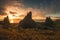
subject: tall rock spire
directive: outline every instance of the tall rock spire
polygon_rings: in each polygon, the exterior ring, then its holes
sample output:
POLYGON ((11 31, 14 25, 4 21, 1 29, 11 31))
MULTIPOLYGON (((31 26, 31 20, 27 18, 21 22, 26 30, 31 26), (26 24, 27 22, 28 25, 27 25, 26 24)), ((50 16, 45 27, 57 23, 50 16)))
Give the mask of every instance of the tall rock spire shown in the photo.
POLYGON ((4 19, 3 23, 4 21, 4 28, 8 28, 10 24, 8 16, 5 18, 4 19))
POLYGON ((27 17, 26 15, 24 19, 32 19, 32 12, 30 12, 27 14, 27 17))
POLYGON ((32 18, 32 12, 29 12, 21 22, 20 20, 18 27, 29 28, 33 28, 34 27, 35 28, 36 27, 36 23, 35 22, 32 18))

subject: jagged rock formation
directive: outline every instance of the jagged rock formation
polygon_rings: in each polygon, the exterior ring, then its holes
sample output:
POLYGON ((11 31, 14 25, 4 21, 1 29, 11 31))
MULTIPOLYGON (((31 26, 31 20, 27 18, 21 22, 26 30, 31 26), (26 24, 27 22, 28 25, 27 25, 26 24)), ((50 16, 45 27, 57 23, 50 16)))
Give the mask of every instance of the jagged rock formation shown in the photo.
POLYGON ((3 22, 4 22, 3 26, 4 24, 3 28, 9 28, 10 23, 8 17, 7 15, 6 19, 5 17, 3 22))
POLYGON ((45 24, 47 27, 46 28, 50 29, 54 28, 54 23, 52 19, 50 17, 46 17, 45 24))
POLYGON ((26 15, 28 16, 24 16, 26 17, 21 21, 19 22, 18 29, 19 27, 28 28, 35 28, 36 27, 36 23, 35 22, 32 18, 32 12, 30 12, 26 15))

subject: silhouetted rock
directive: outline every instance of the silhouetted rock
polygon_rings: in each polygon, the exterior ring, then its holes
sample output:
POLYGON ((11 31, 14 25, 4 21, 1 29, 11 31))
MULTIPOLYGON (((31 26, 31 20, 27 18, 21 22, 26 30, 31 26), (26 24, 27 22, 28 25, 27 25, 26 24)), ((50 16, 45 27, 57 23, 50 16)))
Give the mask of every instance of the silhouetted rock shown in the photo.
POLYGON ((4 21, 4 27, 2 28, 9 28, 10 23, 7 15, 6 19, 5 17, 3 23, 4 21))
POLYGON ((3 21, 0 21, 0 25, 3 25, 3 21))
POLYGON ((32 12, 30 12, 26 15, 28 16, 24 16, 26 17, 21 21, 19 23, 18 27, 29 28, 35 28, 36 26, 36 24, 34 20, 32 20, 32 12))
POLYGON ((54 28, 54 23, 52 19, 50 17, 46 17, 45 24, 47 27, 44 29, 48 29, 49 28, 50 29, 54 28))

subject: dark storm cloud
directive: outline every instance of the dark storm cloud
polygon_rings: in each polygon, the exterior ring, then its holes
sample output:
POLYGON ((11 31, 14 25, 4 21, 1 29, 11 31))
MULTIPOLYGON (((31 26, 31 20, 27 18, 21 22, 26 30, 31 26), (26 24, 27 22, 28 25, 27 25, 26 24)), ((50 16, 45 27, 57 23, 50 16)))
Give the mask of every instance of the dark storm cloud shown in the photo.
POLYGON ((0 7, 0 14, 4 13, 5 8, 4 7, 0 7))
POLYGON ((5 6, 4 8, 5 3, 4 0, 0 0, 0 14, 4 14, 5 6))
POLYGON ((25 5, 29 7, 36 7, 34 6, 39 7, 44 6, 42 7, 50 6, 52 4, 50 3, 54 1, 52 0, 22 0, 22 1, 24 4, 25 5))
POLYGON ((50 13, 55 13, 60 12, 60 0, 22 0, 22 1, 26 8, 27 7, 38 8, 39 9, 40 8, 44 10, 45 12, 50 13))

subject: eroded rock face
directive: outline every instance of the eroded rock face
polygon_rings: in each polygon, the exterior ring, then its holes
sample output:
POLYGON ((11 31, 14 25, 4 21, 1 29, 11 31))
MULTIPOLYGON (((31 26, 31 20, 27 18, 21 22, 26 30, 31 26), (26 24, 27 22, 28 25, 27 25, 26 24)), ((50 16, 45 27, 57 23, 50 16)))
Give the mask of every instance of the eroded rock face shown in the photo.
POLYGON ((35 28, 36 27, 36 23, 35 22, 32 18, 32 12, 29 12, 21 22, 20 20, 18 27, 29 28, 35 28))
POLYGON ((5 17, 3 22, 4 24, 3 23, 4 27, 4 28, 8 28, 10 24, 8 17, 7 15, 6 19, 5 17))
POLYGON ((53 20, 49 17, 46 17, 45 24, 47 27, 45 28, 52 29, 54 28, 54 24, 53 20))

